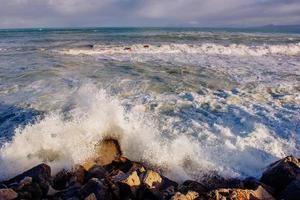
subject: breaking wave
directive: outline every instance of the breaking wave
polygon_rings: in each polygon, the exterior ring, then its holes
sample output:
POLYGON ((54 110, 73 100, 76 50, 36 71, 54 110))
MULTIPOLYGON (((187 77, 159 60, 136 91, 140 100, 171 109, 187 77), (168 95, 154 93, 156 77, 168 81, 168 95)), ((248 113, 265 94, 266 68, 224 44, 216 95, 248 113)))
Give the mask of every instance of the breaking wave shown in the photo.
POLYGON ((256 56, 279 55, 285 55, 292 56, 300 54, 300 43, 289 44, 279 45, 258 45, 249 46, 242 44, 235 44, 225 45, 210 43, 204 44, 163 44, 157 45, 139 44, 135 44, 130 46, 104 45, 91 45, 90 48, 75 48, 59 50, 60 53, 72 55, 104 55, 127 54, 192 54, 198 54, 221 55, 246 56, 256 56))
MULTIPOLYGON (((256 176, 262 171, 265 165, 292 152, 298 153, 293 139, 283 139, 278 137, 262 124, 256 124, 251 133, 245 136, 234 134, 229 128, 219 125, 214 126, 214 131, 207 128, 192 135, 174 128, 177 117, 159 120, 160 118, 154 114, 147 113, 145 107, 139 103, 128 109, 118 97, 110 95, 108 91, 97 89, 94 85, 87 84, 79 89, 76 95, 72 96, 75 102, 73 108, 67 115, 60 113, 51 113, 38 121, 23 128, 16 129, 13 139, 5 143, 0 150, 0 157, 1 179, 15 175, 41 162, 46 162, 53 168, 55 172, 63 168, 70 168, 75 164, 81 163, 94 155, 94 145, 108 136, 118 139, 125 155, 131 159, 143 162, 159 169, 166 175, 176 180, 193 179, 200 179, 203 174, 217 171, 222 175, 228 177, 251 175, 256 176)), ((187 129, 197 129, 200 125, 193 121, 194 126, 187 129)))

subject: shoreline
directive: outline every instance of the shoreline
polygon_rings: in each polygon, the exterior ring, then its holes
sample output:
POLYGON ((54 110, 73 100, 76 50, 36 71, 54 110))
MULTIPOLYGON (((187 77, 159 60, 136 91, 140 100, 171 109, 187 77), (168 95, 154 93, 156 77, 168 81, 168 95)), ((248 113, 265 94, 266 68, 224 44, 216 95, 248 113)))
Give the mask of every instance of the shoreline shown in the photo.
POLYGON ((117 199, 161 199, 184 200, 192 200, 196 199, 203 200, 240 200, 247 199, 251 200, 296 199, 300 196, 300 160, 292 156, 287 157, 270 164, 262 174, 260 179, 251 178, 239 179, 226 179, 215 174, 206 177, 200 182, 189 180, 179 183, 169 179, 158 172, 157 170, 146 167, 144 164, 130 160, 122 156, 122 150, 117 140, 111 139, 106 139, 100 143, 96 147, 97 156, 92 159, 88 160, 80 165, 74 166, 72 170, 63 170, 51 177, 51 167, 43 163, 36 166, 11 179, 0 182, 0 199, 6 200, 21 199, 81 199, 88 200, 105 199, 112 200, 117 199))

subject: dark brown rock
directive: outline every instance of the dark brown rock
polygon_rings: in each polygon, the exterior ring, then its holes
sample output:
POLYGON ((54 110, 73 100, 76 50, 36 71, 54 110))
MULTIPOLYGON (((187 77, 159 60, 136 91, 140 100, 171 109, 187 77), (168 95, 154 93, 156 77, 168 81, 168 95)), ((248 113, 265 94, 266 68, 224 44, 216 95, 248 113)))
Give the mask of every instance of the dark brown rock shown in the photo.
POLYGON ((267 167, 267 169, 263 174, 260 180, 262 182, 274 188, 277 194, 281 192, 281 191, 285 189, 285 187, 298 178, 300 178, 300 163, 298 159, 292 156, 289 156, 285 158, 273 163, 267 167))
POLYGON ((211 190, 219 188, 244 188, 244 185, 242 180, 233 178, 227 179, 221 176, 216 173, 210 173, 212 174, 207 174, 201 179, 200 183, 205 186, 208 190, 211 190))
POLYGON ((40 164, 25 172, 9 180, 2 182, 6 185, 9 186, 15 184, 19 184, 23 179, 27 177, 31 177, 33 183, 37 183, 42 192, 44 196, 47 194, 49 188, 51 177, 51 169, 48 165, 44 164, 40 164))
POLYGON ((293 181, 280 193, 282 194, 280 194, 278 199, 291 200, 299 200, 300 198, 300 179, 297 179, 293 181))
POLYGON ((73 199, 77 199, 77 198, 79 199, 81 187, 80 187, 76 185, 72 186, 71 186, 66 189, 55 194, 53 199, 66 200, 73 199))
POLYGON ((132 49, 131 47, 125 47, 124 50, 129 51, 133 50, 132 49))
POLYGON ((71 177, 72 177, 72 173, 71 172, 64 169, 64 170, 61 171, 55 175, 52 181, 52 187, 57 190, 62 190, 64 189, 69 185, 71 177))
POLYGON ((142 47, 146 48, 149 48, 149 45, 145 45, 142 47))
POLYGON ((79 165, 78 165, 74 167, 73 172, 73 176, 74 180, 71 180, 82 185, 84 184, 86 180, 87 172, 83 166, 79 165))
POLYGON ((41 189, 39 184, 35 182, 32 183, 27 185, 26 185, 20 190, 18 191, 19 199, 28 199, 37 200, 42 199, 43 196, 47 196, 44 194, 43 195, 43 190, 41 189))
POLYGON ((87 198, 89 196, 93 193, 96 196, 97 200, 107 200, 112 199, 111 194, 109 189, 103 182, 96 178, 92 178, 81 188, 80 193, 80 198, 83 199, 87 198))
POLYGON ((94 165, 93 167, 89 169, 86 175, 86 179, 87 181, 92 178, 98 178, 100 180, 105 178, 107 174, 106 170, 101 166, 97 165, 94 165))

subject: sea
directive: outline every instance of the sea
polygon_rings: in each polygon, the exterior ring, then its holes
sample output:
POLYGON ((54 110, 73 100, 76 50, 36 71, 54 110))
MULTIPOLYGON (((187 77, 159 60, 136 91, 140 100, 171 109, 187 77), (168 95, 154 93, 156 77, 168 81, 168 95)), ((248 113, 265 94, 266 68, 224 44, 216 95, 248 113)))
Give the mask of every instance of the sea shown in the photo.
POLYGON ((46 29, 0 29, 0 180, 11 177, 42 162, 51 166, 54 173, 64 168, 69 169, 95 156, 95 146, 105 138, 116 138, 120 143, 124 156, 158 170, 166 176, 177 181, 182 181, 187 179, 200 180, 210 174, 217 174, 226 178, 259 177, 269 164, 288 155, 300 156, 300 32, 287 30, 281 31, 273 30, 205 28, 50 28, 46 29))

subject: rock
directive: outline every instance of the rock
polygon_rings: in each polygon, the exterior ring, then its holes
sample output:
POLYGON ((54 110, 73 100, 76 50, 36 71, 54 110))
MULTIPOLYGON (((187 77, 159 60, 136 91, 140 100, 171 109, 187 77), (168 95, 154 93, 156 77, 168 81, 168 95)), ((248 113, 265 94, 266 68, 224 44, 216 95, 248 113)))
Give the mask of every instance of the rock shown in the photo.
POLYGON ((99 165, 102 166, 107 165, 113 162, 114 161, 119 160, 119 159, 122 154, 122 152, 118 141, 114 139, 110 138, 108 138, 99 142, 95 147, 95 157, 86 161, 83 163, 83 167, 88 171, 89 169, 95 165, 99 165))
POLYGON ((189 191, 195 191, 199 193, 199 194, 203 194, 207 192, 208 192, 208 188, 202 184, 198 182, 190 180, 186 180, 188 181, 183 182, 183 184, 181 184, 178 190, 182 193, 185 194, 189 191))
POLYGON ((74 167, 73 172, 73 178, 76 180, 71 180, 82 185, 84 184, 86 179, 87 173, 87 172, 84 168, 83 166, 79 165, 78 165, 74 167))
POLYGON ((149 48, 149 45, 145 45, 142 47, 146 48, 149 48))
POLYGON ((42 191, 43 195, 45 195, 47 194, 50 183, 51 175, 51 169, 48 165, 44 164, 40 164, 25 172, 9 180, 2 182, 6 185, 9 186, 11 185, 20 183, 23 179, 27 177, 31 177, 32 179, 32 183, 37 183, 39 187, 42 191))
POLYGON ((97 200, 97 198, 95 194, 93 193, 92 193, 83 200, 97 200))
POLYGON ((80 198, 83 199, 87 198, 88 197, 93 193, 95 195, 96 199, 101 200, 107 200, 111 199, 111 195, 109 191, 109 188, 105 185, 98 179, 96 178, 92 178, 81 188, 80 193, 80 198))
POLYGON ((130 48, 132 47, 125 47, 124 50, 129 51, 133 50, 130 48))
POLYGON ((142 174, 142 182, 145 187, 145 188, 139 191, 139 196, 143 196, 143 193, 149 196, 148 193, 151 192, 153 196, 154 196, 158 199, 168 199, 172 197, 177 189, 178 185, 176 182, 172 181, 169 179, 152 170, 148 170, 142 174))
POLYGON ((54 199, 70 200, 71 199, 79 199, 80 193, 80 189, 82 189, 78 186, 74 185, 75 186, 71 186, 64 190, 59 192, 54 195, 55 198, 54 199))
POLYGON ((162 182, 162 177, 156 172, 152 170, 148 170, 145 175, 143 179, 143 184, 147 186, 149 189, 153 189, 162 182))
POLYGON ((173 200, 194 200, 198 198, 199 196, 199 194, 197 192, 193 191, 188 191, 186 195, 185 193, 185 195, 179 192, 178 192, 170 199, 173 200))
POLYGON ((21 199, 30 199, 35 200, 42 199, 42 197, 47 195, 48 194, 44 194, 42 189, 41 189, 39 184, 35 182, 31 182, 33 183, 24 186, 21 190, 17 191, 18 193, 18 198, 21 199))
POLYGON ((295 180, 295 179, 300 178, 300 161, 296 158, 292 156, 289 156, 285 158, 273 163, 267 167, 267 169, 263 174, 260 180, 262 182, 274 188, 276 193, 277 194, 278 194, 285 189, 285 187, 295 180))
POLYGON ((243 180, 243 186, 244 184, 243 189, 257 190, 256 189, 260 186, 262 186, 266 191, 272 195, 274 195, 274 189, 271 187, 261 182, 254 178, 250 177, 243 180))
POLYGON ((291 200, 299 200, 300 198, 300 179, 297 179, 295 180, 288 185, 281 193, 282 194, 280 194, 278 199, 291 200))
POLYGON ((120 172, 116 175, 112 177, 112 181, 115 182, 120 182, 126 184, 130 187, 136 187, 140 185, 141 184, 140 179, 136 171, 135 171, 131 173, 127 172, 129 173, 123 173, 122 171, 118 171, 120 172))
POLYGON ((128 159, 124 157, 121 157, 117 160, 115 160, 110 163, 110 164, 103 166, 105 170, 109 173, 113 173, 114 171, 117 172, 120 170, 125 173, 129 172, 132 168, 134 165, 134 163, 128 159))
POLYGON ((231 179, 226 179, 216 173, 205 174, 200 182, 203 185, 209 190, 212 190, 220 188, 244 188, 244 185, 242 180, 233 178, 231 179))
POLYGON ((86 175, 86 179, 88 180, 92 178, 98 178, 100 180, 105 178, 107 174, 107 173, 103 167, 98 165, 95 165, 89 169, 86 175))
POLYGON ((20 191, 21 190, 26 186, 31 184, 32 182, 32 177, 26 177, 22 180, 21 180, 16 189, 16 191, 20 191))
POLYGON ((211 200, 275 200, 263 187, 259 186, 256 190, 252 190, 236 189, 217 189, 212 191, 208 194, 208 198, 211 200))
POLYGON ((17 198, 18 196, 18 195, 14 190, 10 189, 0 189, 0 200, 12 200, 17 198))
POLYGON ((70 180, 72 176, 72 173, 71 172, 64 169, 64 170, 61 171, 55 175, 52 181, 52 187, 57 190, 62 190, 66 188, 69 184, 70 180))

